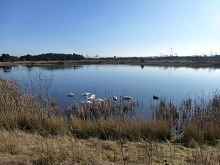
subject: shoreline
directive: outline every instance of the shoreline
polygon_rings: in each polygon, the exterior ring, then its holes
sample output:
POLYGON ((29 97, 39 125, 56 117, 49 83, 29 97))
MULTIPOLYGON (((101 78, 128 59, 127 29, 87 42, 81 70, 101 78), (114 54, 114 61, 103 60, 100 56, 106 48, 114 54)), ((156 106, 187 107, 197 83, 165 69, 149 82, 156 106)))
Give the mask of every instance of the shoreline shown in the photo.
POLYGON ((138 65, 143 67, 146 66, 152 66, 171 67, 184 67, 201 68, 220 68, 220 60, 212 59, 206 59, 208 60, 200 59, 195 60, 183 59, 173 59, 175 60, 169 59, 152 59, 148 58, 144 60, 143 61, 139 59, 93 59, 79 60, 59 61, 26 61, 6 62, 0 62, 0 67, 3 66, 9 66, 28 65, 36 66, 41 65, 90 65, 105 65, 109 64, 128 65, 138 65))

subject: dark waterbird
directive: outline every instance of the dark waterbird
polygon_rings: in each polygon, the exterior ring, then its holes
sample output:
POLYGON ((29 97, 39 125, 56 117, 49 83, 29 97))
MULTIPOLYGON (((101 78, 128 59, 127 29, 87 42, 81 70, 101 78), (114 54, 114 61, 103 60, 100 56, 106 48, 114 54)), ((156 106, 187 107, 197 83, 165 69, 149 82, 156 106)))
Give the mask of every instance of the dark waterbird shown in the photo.
POLYGON ((132 98, 130 96, 126 96, 122 95, 119 97, 123 99, 121 100, 130 100, 132 98))
POLYGON ((75 97, 75 92, 67 94, 68 97, 75 97))
POLYGON ((154 101, 155 100, 159 100, 159 97, 154 95, 153 96, 154 101))

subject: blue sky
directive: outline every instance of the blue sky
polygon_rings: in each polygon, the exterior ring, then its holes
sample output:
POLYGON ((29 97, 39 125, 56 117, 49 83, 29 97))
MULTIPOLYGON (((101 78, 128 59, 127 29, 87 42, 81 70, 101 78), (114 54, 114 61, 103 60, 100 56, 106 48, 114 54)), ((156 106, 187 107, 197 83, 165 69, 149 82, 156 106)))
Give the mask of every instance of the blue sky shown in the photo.
POLYGON ((178 56, 211 54, 220 53, 220 0, 0 0, 0 54, 5 53, 12 55, 19 56, 28 54, 35 55, 43 53, 76 53, 93 58, 96 54, 100 57, 111 57, 115 56, 120 57, 130 57, 139 56, 143 57, 150 56, 158 56, 162 54, 170 54, 171 47, 173 47, 173 53, 178 53, 178 56))

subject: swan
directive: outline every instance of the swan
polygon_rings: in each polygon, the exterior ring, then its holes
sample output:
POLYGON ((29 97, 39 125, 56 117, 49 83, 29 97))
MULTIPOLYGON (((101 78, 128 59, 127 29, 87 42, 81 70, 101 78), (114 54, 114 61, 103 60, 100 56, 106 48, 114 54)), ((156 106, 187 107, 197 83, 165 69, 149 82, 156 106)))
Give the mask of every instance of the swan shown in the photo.
POLYGON ((91 94, 89 93, 82 93, 81 96, 89 96, 91 94))
POLYGON ((92 102, 88 100, 80 102, 83 104, 84 103, 91 104, 92 102))
POLYGON ((75 97, 75 92, 67 94, 68 97, 75 97))
POLYGON ((130 100, 131 98, 132 97, 128 96, 121 95, 120 97, 124 100, 130 100))
POLYGON ((91 95, 88 99, 88 100, 92 100, 95 99, 95 94, 91 94, 91 95))
POLYGON ((116 97, 114 93, 113 95, 113 100, 117 100, 117 95, 116 97))
POLYGON ((105 99, 97 98, 96 101, 99 102, 105 102, 105 99))

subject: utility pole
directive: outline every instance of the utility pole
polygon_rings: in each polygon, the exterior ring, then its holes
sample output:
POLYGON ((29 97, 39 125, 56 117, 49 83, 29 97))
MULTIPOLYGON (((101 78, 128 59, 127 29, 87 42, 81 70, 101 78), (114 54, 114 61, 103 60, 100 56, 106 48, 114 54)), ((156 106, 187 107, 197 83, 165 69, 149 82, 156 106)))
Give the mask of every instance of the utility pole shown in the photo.
POLYGON ((168 49, 170 49, 170 56, 173 56, 173 49, 175 49, 171 46, 172 47, 168 49))

